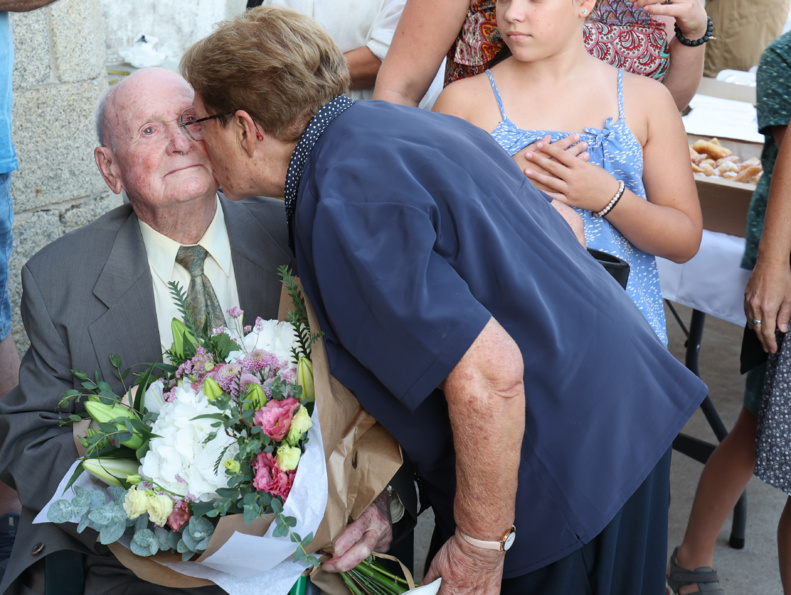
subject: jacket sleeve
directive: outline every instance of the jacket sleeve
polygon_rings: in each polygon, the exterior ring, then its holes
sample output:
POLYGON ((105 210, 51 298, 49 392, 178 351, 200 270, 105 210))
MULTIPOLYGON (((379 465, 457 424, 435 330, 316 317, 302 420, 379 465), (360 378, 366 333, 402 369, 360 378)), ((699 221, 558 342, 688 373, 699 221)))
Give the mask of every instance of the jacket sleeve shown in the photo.
MULTIPOLYGON (((58 404, 64 392, 74 387, 69 351, 53 323, 37 281, 27 266, 22 269, 23 296, 21 306, 24 325, 30 341, 30 347, 24 357, 20 369, 20 385, 0 399, 0 478, 16 490, 24 507, 36 513, 51 499, 61 479, 78 456, 73 440, 71 425, 61 425, 60 421, 75 409, 73 404, 66 410, 58 410, 58 404)), ((59 527, 93 550, 97 534, 89 529, 78 535, 75 523, 65 523, 59 527)))

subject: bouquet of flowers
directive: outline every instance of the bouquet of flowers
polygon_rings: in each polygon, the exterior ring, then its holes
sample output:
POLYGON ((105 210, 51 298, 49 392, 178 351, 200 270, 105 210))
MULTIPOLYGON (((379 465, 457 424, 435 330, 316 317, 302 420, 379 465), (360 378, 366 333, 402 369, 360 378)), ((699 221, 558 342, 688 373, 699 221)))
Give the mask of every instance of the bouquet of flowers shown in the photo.
MULTIPOLYGON (((175 283, 170 289, 184 320, 172 321, 174 342, 167 354, 170 364, 156 364, 140 377, 129 397, 114 394, 107 384, 76 371, 84 390, 68 390, 61 404, 86 397, 85 414, 96 423, 81 440, 85 452, 72 479, 86 469, 111 487, 105 492, 76 486, 74 498, 55 501, 47 511, 49 521, 59 523, 79 519, 78 532, 89 526, 98 531, 101 544, 112 544, 126 534, 131 535, 130 550, 138 556, 151 556, 161 551, 180 553, 184 562, 206 551, 218 519, 229 514, 242 514, 248 524, 265 515, 274 515, 278 526, 275 535, 287 535, 298 544, 296 560, 316 561, 303 550, 312 539, 312 533, 303 538, 290 530, 297 522, 282 513, 309 437, 314 394, 309 349, 316 336, 310 334, 306 317, 295 314, 290 322, 256 320, 254 326, 243 327, 243 312, 236 307, 228 311, 229 328, 198 329, 187 307, 184 294, 175 283), (154 380, 154 370, 164 373, 154 380)), ((298 290, 289 276, 290 289, 297 298, 298 290)), ((127 376, 114 361, 122 381, 127 376)), ((79 421, 81 416, 74 414, 71 421, 79 421)))
POLYGON ((257 320, 254 325, 244 327, 241 310, 231 310, 229 328, 198 329, 188 315, 180 289, 172 288, 185 320, 173 322, 174 340, 167 363, 154 364, 127 387, 128 370, 122 370, 119 358, 111 358, 124 388, 119 396, 107 382, 75 371, 80 387, 64 394, 64 403, 85 398, 85 414, 75 407, 71 419, 80 458, 67 472, 53 499, 34 522, 76 522, 80 531, 91 526, 122 563, 146 580, 167 586, 192 587, 217 584, 230 593, 244 593, 265 578, 270 592, 286 592, 307 564, 315 563, 313 552, 330 545, 385 487, 401 463, 400 449, 392 438, 329 373, 320 331, 309 303, 303 299, 296 280, 284 268, 284 299, 280 303, 292 302, 287 322, 257 320), (111 486, 99 487, 96 476, 111 486))

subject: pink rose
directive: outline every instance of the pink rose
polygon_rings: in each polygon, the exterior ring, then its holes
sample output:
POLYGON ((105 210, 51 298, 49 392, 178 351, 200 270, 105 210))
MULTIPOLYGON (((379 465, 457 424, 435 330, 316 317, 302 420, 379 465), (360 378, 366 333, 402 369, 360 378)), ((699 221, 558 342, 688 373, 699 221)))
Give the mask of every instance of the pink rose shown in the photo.
POLYGON ((180 501, 175 504, 173 511, 168 518, 167 524, 173 531, 178 532, 182 526, 188 522, 191 516, 188 510, 188 503, 185 501, 180 501))
POLYGON ((288 434, 293 416, 295 411, 299 406, 299 402, 293 398, 288 398, 281 401, 272 400, 267 402, 265 406, 257 411, 254 416, 254 423, 262 427, 264 433, 272 439, 279 442, 288 434))
POLYGON ((295 472, 285 472, 281 470, 272 454, 267 452, 263 452, 258 454, 256 461, 253 464, 256 474, 253 480, 253 485, 257 490, 266 492, 274 496, 279 496, 285 501, 292 487, 295 472))

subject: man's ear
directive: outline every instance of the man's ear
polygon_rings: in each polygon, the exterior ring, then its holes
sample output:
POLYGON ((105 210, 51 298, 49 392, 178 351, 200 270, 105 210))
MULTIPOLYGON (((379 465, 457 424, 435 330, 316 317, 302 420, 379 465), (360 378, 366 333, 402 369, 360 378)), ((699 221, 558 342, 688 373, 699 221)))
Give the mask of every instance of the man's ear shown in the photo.
POLYGON ((108 186, 115 194, 119 194, 123 188, 122 182, 117 174, 115 157, 111 149, 107 147, 100 146, 95 149, 94 154, 95 160, 101 174, 108 186))

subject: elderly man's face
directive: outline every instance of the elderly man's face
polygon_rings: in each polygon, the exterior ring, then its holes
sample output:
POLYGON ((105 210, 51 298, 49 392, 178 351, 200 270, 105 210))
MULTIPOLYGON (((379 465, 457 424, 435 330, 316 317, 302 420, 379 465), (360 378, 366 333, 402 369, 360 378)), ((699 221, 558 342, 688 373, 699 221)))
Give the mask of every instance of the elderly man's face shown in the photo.
POLYGON ((202 142, 192 141, 178 125, 179 115, 193 106, 193 92, 187 82, 178 74, 162 69, 138 72, 120 88, 107 109, 108 128, 116 149, 112 152, 111 175, 104 177, 113 190, 122 187, 126 190, 139 216, 145 221, 158 210, 201 199, 212 200, 217 189, 207 154, 202 142))

